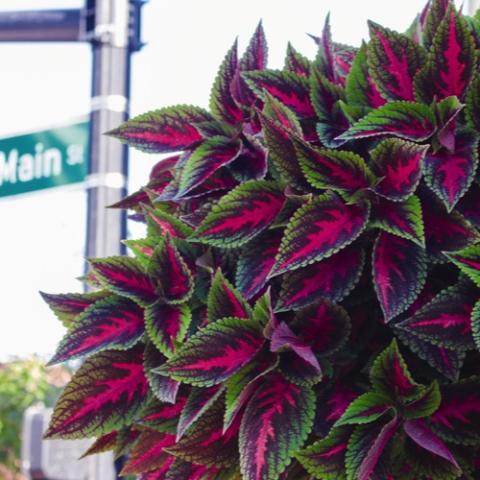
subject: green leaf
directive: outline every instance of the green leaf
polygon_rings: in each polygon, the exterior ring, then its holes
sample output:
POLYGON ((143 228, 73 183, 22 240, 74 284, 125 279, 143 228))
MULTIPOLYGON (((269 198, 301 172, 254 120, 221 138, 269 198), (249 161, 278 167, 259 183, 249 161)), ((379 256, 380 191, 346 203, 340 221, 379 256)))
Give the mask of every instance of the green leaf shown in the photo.
POLYGON ((214 84, 211 91, 209 105, 211 110, 215 117, 230 124, 235 124, 243 120, 243 113, 233 99, 230 88, 238 66, 238 43, 236 39, 233 45, 226 55, 217 74, 214 84))
POLYGON ((181 172, 177 197, 180 198, 204 182, 220 168, 225 166, 234 161, 241 154, 241 144, 240 140, 219 136, 215 136, 205 140, 202 144, 198 146, 187 160, 181 172))
POLYGON ((213 322, 222 318, 228 317, 249 318, 251 314, 251 309, 248 303, 243 297, 224 276, 219 268, 213 279, 208 295, 207 304, 207 309, 209 322, 213 322))
POLYGON ((371 40, 368 47, 368 62, 370 74, 383 97, 389 100, 401 100, 414 101, 414 88, 413 79, 417 71, 423 64, 425 56, 424 50, 405 35, 390 30, 370 21, 369 24, 371 40))
POLYGON ((412 241, 421 247, 425 248, 425 240, 423 220, 421 203, 417 196, 413 195, 403 202, 392 202, 385 200, 376 204, 372 210, 370 225, 381 229, 387 232, 412 241))
POLYGON ((480 350, 480 301, 478 301, 475 305, 473 309, 471 314, 472 326, 472 330, 473 336, 477 349, 480 350))
POLYGON ((163 301, 166 303, 176 304, 184 302, 190 299, 194 289, 194 279, 183 257, 178 250, 173 242, 172 238, 168 234, 155 249, 148 267, 148 272, 152 280, 156 283, 158 291, 161 291, 163 301))
POLYGON ((414 381, 400 352, 396 340, 393 340, 389 347, 377 356, 373 364, 370 372, 370 376, 373 388, 377 391, 387 396, 393 401, 407 401, 416 397, 421 393, 424 388, 414 381))
POLYGON ((296 153, 303 173, 310 184, 314 187, 320 189, 329 189, 340 192, 353 193, 360 189, 366 189, 370 187, 375 183, 376 179, 366 164, 363 158, 354 152, 346 151, 313 148, 307 143, 297 139, 293 139, 296 153))
POLYGON ((190 309, 187 304, 177 305, 170 305, 166 304, 161 301, 158 301, 148 306, 145 310, 145 326, 149 337, 154 344, 165 356, 170 357, 173 353, 177 344, 184 339, 191 321, 192 317, 190 309))
POLYGON ((194 147, 202 138, 200 134, 194 127, 193 123, 213 120, 212 116, 202 108, 188 105, 173 106, 156 110, 134 117, 108 133, 108 134, 137 149, 150 153, 165 153, 178 151, 194 147))
POLYGON ((368 392, 356 398, 348 407, 340 419, 336 422, 335 426, 362 424, 373 422, 389 411, 392 407, 390 399, 382 393, 374 392, 368 392))
POLYGON ((177 350, 167 363, 161 366, 156 372, 182 382, 197 386, 212 386, 222 382, 233 375, 245 365, 250 362, 263 345, 265 341, 260 327, 257 321, 237 318, 225 318, 208 325, 200 330, 177 350))
POLYGON ((392 101, 370 112, 356 123, 348 130, 337 138, 344 140, 351 140, 386 135, 391 135, 409 140, 420 142, 425 140, 432 136, 435 130, 435 118, 433 112, 428 106, 421 103, 402 101, 392 101))
POLYGON ((455 252, 445 252, 444 254, 464 273, 478 286, 480 286, 480 245, 473 245, 455 252))
POLYGON ((404 418, 409 419, 413 419, 427 417, 431 416, 438 408, 441 402, 441 395, 438 381, 435 380, 423 391, 419 397, 404 406, 403 413, 404 418))
POLYGON ((270 277, 290 271, 329 257, 350 244, 361 234, 367 224, 370 212, 369 204, 361 204, 347 205, 333 193, 326 193, 301 207, 295 212, 285 230, 277 258, 277 262, 271 273, 270 277))
POLYGON ((224 196, 214 207, 190 238, 191 240, 225 248, 231 248, 240 246, 246 243, 268 227, 275 219, 284 204, 284 195, 273 181, 253 181, 243 183, 224 196))
POLYGON ((349 438, 352 430, 351 427, 341 427, 337 428, 333 428, 325 438, 318 440, 308 447, 295 454, 295 456, 302 466, 315 478, 321 480, 346 480, 345 467, 345 454, 349 438))
POLYGON ((368 71, 367 52, 367 45, 363 43, 353 62, 351 69, 346 80, 345 92, 347 105, 344 106, 344 110, 356 121, 363 117, 373 109, 382 105, 386 102, 381 96, 375 84, 371 78, 368 71))

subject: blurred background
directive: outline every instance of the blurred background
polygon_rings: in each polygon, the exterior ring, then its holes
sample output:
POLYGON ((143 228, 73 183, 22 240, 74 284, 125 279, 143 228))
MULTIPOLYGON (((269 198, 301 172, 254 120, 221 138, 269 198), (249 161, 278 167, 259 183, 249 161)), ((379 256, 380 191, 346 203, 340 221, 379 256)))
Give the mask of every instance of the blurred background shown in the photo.
MULTIPOLYGON (((316 55, 315 43, 306 34, 320 35, 326 14, 330 11, 332 34, 335 41, 356 46, 367 36, 367 18, 398 31, 405 31, 425 4, 425 0, 295 0, 152 0, 144 5, 141 23, 141 36, 146 45, 132 56, 130 116, 173 104, 195 104, 207 108, 210 88, 223 57, 238 35, 241 50, 245 47, 258 22, 262 18, 269 43, 269 67, 282 68, 287 41, 310 59, 316 55)), ((12 472, 18 469, 19 429, 22 412, 29 405, 39 401, 50 405, 69 375, 68 368, 45 369, 44 362, 54 351, 64 332, 63 327, 39 296, 39 290, 51 293, 83 291, 83 284, 76 279, 83 274, 86 237, 87 196, 84 184, 80 183, 57 189, 48 189, 28 194, 3 196, 0 185, 1 236, 0 234, 0 462, 0 479, 15 478, 12 472)), ((92 53, 89 42, 55 43, 0 43, 0 138, 71 122, 90 113, 92 53)), ((0 12, 12 10, 83 8, 83 0, 1 0, 0 12)), ((160 157, 130 151, 128 190, 133 191, 145 184, 150 168, 160 157)), ((128 222, 128 235, 135 237, 143 233, 140 225, 128 222)))

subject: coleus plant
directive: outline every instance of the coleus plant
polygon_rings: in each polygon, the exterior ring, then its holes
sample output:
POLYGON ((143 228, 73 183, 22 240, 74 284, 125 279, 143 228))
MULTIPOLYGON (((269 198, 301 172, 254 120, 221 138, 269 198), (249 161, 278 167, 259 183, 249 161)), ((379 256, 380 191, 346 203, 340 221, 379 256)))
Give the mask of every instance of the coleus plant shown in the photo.
POLYGON ((168 153, 154 167, 147 185, 113 207, 132 209, 134 218, 146 224, 146 238, 125 241, 132 255, 90 260, 89 294, 43 295, 68 330, 50 363, 79 358, 86 359, 57 403, 46 438, 98 438, 86 454, 110 450, 127 458, 123 473, 145 480, 291 480, 314 479, 438 480, 480 478, 480 188, 477 170, 480 127, 480 16, 466 17, 448 0, 431 0, 404 35, 370 22, 370 40, 358 49, 332 42, 328 19, 319 38, 317 58, 309 60, 289 45, 283 70, 266 69, 267 48, 261 23, 241 58, 234 43, 221 66, 211 93, 210 110, 184 105, 156 110, 132 119, 109 133, 135 148, 155 154, 168 153))

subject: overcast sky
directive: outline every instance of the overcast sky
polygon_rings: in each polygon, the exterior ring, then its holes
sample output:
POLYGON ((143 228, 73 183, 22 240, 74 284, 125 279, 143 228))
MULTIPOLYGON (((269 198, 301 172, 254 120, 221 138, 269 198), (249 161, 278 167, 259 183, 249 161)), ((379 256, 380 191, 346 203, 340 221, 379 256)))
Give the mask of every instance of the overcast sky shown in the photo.
MULTIPOLYGON (((326 14, 330 11, 333 36, 336 41, 356 45, 367 35, 366 20, 371 19, 388 27, 404 31, 425 2, 417 0, 388 1, 384 0, 213 0, 152 0, 144 7, 143 36, 148 45, 133 59, 131 113, 135 115, 153 109, 179 103, 188 103, 206 106, 212 81, 224 55, 238 34, 241 48, 245 46, 257 23, 262 18, 269 43, 271 68, 282 67, 287 41, 311 58, 315 55, 315 46, 306 33, 319 34, 326 14)), ((86 194, 78 189, 70 192, 60 191, 45 192, 17 199, 0 200, 1 223, 0 254, 0 360, 16 355, 23 356, 35 352, 45 355, 51 354, 63 333, 62 327, 37 294, 39 290, 55 293, 81 290, 81 283, 74 279, 82 274, 85 230, 86 194)), ((0 44, 0 136, 58 123, 89 112, 91 61, 90 48, 85 44, 0 44)), ((78 8, 84 3, 77 0, 1 0, 0 9, 5 10, 43 8, 78 8)), ((132 152, 130 159, 130 190, 140 187, 156 157, 132 152)))

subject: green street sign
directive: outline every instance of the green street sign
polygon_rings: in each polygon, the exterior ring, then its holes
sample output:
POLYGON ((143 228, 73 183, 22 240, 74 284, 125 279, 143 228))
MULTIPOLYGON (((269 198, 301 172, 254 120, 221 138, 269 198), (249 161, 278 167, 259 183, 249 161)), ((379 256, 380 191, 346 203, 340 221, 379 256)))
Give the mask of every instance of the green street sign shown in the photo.
POLYGON ((0 138, 0 197, 16 195, 85 181, 88 168, 89 121, 83 121, 73 124, 4 138, 0 138))

